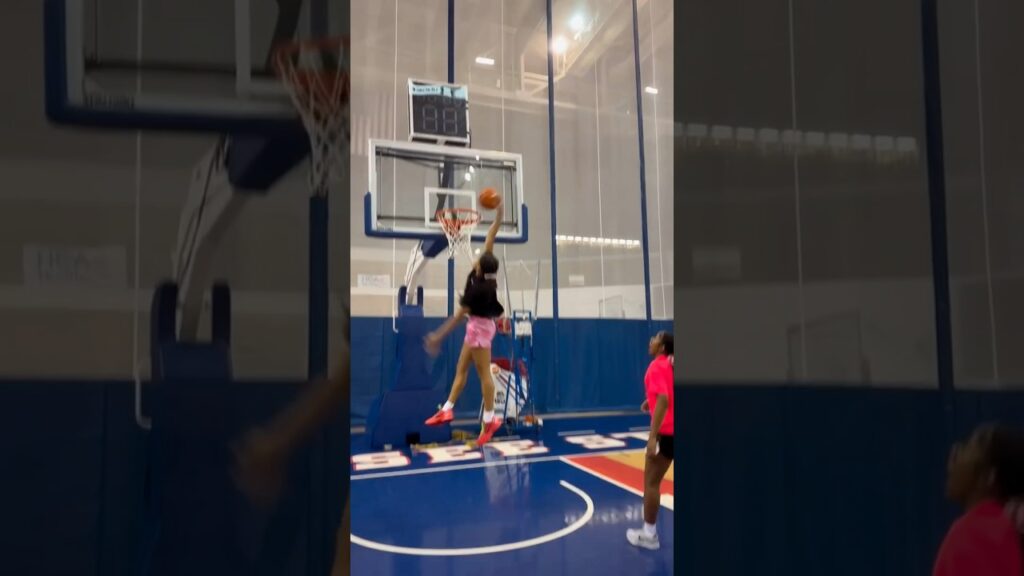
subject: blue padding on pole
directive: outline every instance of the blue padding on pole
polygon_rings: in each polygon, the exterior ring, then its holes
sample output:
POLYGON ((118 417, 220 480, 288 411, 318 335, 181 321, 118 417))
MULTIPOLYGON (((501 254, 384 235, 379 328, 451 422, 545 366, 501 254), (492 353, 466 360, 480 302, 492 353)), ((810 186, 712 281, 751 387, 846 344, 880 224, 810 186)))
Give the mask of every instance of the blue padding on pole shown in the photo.
POLYGON ((328 197, 314 194, 309 201, 309 242, 308 319, 308 379, 313 380, 327 375, 328 360, 329 285, 328 271, 329 265, 328 212, 328 197))
POLYGON ((212 305, 211 318, 212 325, 211 334, 212 341, 230 344, 231 340, 231 298, 230 289, 226 283, 218 283, 213 286, 211 296, 212 305))
POLYGON ((437 238, 433 240, 425 242, 421 250, 423 254, 426 258, 433 258, 437 256, 448 247, 448 242, 446 238, 437 238))
POLYGON ((150 349, 151 353, 151 379, 157 383, 165 380, 228 379, 232 378, 232 367, 230 355, 230 326, 231 322, 230 303, 230 290, 226 284, 215 285, 212 312, 214 340, 208 343, 188 343, 177 341, 176 316, 178 290, 177 285, 168 281, 160 284, 155 290, 151 305, 150 349))
POLYGON ((642 253, 644 276, 644 287, 646 319, 651 322, 652 318, 649 241, 647 208, 646 181, 645 139, 644 133, 643 104, 639 39, 638 14, 637 0, 632 0, 632 19, 635 73, 635 87, 637 114, 639 169, 639 185, 641 210, 642 253))
POLYGON ((927 169, 932 267, 933 299, 938 385, 943 397, 943 405, 947 420, 947 440, 951 441, 954 430, 954 400, 955 381, 951 294, 949 271, 949 247, 944 148, 941 69, 940 60, 941 37, 939 19, 939 9, 937 0, 921 0, 921 30, 925 124, 927 144, 925 148, 927 169))
MULTIPOLYGON (((558 227, 557 206, 556 140, 555 131, 556 121, 555 110, 554 55, 551 47, 553 40, 553 0, 546 0, 546 33, 548 117, 549 159, 549 183, 551 235, 550 240, 552 276, 552 314, 556 342, 558 338, 558 323, 560 315, 559 300, 559 282, 557 233, 558 227)), ((559 389, 555 385, 555 402, 559 401, 558 393, 559 389)), ((558 365, 558 358, 556 355, 553 360, 556 370, 558 365)))
POLYGON ((413 304, 406 304, 408 290, 408 286, 401 286, 399 289, 397 305, 398 317, 403 318, 424 318, 423 310, 424 294, 424 290, 422 286, 417 287, 416 292, 416 298, 413 304))
POLYGON ((298 124, 295 129, 281 130, 270 135, 234 134, 231 139, 227 157, 229 182, 240 191, 265 191, 291 170, 309 154, 309 138, 298 124))
POLYGON ((376 400, 367 417, 368 436, 372 447, 378 449, 387 444, 404 446, 413 435, 418 442, 444 442, 451 438, 450 426, 428 427, 422 422, 437 410, 437 405, 444 401, 445 388, 438 385, 437 375, 432 373, 431 361, 423 348, 424 337, 437 322, 420 317, 409 316, 398 318, 394 362, 396 366, 394 379, 389 389, 376 400))
POLYGON ((424 339, 430 330, 431 323, 422 318, 409 317, 397 319, 398 336, 396 347, 397 377, 392 390, 429 389, 433 387, 428 368, 428 356, 423 346, 424 339))

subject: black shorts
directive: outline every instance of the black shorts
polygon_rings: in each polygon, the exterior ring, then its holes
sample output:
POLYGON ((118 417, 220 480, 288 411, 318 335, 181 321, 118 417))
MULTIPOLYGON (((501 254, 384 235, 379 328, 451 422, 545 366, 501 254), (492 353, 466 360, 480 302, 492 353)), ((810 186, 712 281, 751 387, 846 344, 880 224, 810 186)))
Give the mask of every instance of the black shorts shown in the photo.
POLYGON ((657 453, 670 461, 674 460, 674 437, 670 435, 658 435, 658 444, 657 453))

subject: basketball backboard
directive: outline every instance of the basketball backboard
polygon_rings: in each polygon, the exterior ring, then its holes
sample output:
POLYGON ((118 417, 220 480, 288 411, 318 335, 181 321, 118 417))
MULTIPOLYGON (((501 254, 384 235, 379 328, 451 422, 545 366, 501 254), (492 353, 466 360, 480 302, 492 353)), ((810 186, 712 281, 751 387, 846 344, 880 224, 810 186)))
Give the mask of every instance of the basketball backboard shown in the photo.
POLYGON ((477 195, 485 188, 492 188, 501 195, 505 206, 501 226, 496 241, 506 243, 525 243, 528 236, 527 210, 522 191, 523 168, 521 154, 481 150, 406 141, 369 140, 369 190, 365 199, 365 234, 375 237, 420 239, 426 240, 444 237, 436 212, 445 208, 467 208, 480 211, 481 219, 472 236, 475 241, 483 241, 496 213, 477 206, 477 195))
POLYGON ((270 53, 279 41, 335 36, 347 27, 347 1, 337 0, 45 0, 47 115, 56 123, 136 128, 260 132, 297 123, 296 111, 270 66, 270 53))

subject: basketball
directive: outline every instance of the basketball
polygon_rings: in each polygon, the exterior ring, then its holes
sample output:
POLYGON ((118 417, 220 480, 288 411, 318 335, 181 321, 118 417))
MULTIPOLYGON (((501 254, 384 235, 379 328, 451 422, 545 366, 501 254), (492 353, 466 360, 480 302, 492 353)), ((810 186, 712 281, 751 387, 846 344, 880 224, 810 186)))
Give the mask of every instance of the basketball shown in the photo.
POLYGON ((499 205, 501 201, 500 195, 492 188, 485 188, 479 195, 479 202, 485 209, 492 210, 496 209, 499 205))

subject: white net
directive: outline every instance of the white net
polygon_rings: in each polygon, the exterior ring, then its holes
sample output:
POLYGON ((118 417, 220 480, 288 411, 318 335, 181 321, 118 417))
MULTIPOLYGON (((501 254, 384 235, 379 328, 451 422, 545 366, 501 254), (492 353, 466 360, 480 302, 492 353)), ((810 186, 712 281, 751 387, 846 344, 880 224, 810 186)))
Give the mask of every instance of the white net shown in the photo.
POLYGON ((330 38, 321 40, 293 43, 282 46, 276 53, 275 63, 278 73, 302 119, 310 139, 311 151, 310 185, 314 194, 325 195, 332 170, 336 169, 348 148, 349 134, 346 110, 348 106, 349 88, 348 38, 330 38))
POLYGON ((437 218, 448 240, 448 259, 454 259, 460 255, 467 264, 474 262, 471 246, 471 236, 480 219, 480 213, 470 209, 448 209, 438 211, 437 218))

